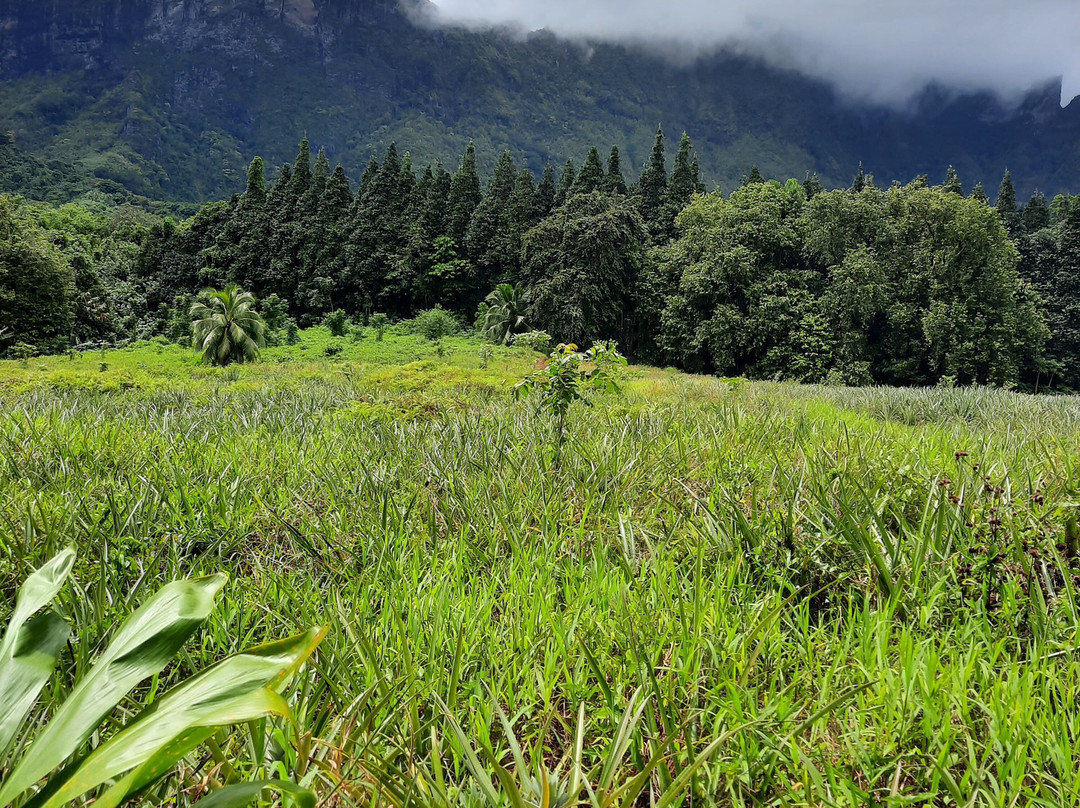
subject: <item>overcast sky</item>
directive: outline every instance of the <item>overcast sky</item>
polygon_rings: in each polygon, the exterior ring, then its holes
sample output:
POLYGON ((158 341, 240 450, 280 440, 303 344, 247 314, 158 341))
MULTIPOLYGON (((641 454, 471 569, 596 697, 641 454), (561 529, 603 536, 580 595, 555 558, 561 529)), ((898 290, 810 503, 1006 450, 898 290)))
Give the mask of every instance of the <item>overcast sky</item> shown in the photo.
POLYGON ((477 27, 511 24, 526 30, 546 28, 565 36, 652 44, 683 55, 722 46, 742 48, 771 62, 831 81, 844 93, 887 103, 901 103, 931 81, 959 90, 991 89, 1007 100, 1059 76, 1063 79, 1063 104, 1080 94, 1080 0, 684 0, 675 3, 662 0, 435 0, 435 15, 440 21, 477 27))

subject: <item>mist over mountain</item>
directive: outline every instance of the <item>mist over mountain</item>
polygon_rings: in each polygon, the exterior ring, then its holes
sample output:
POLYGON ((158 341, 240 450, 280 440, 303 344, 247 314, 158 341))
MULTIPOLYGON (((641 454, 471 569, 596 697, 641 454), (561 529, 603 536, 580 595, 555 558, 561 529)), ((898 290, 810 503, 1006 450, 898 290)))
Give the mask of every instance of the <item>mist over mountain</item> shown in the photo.
MULTIPOLYGON (((936 181, 952 163, 968 187, 981 180, 992 193, 1007 166, 1022 193, 1080 189, 1080 101, 1061 108, 1062 82, 1052 75, 1030 92, 1020 93, 1038 73, 994 56, 994 45, 987 43, 987 76, 1006 76, 993 85, 947 81, 914 91, 909 81, 903 105, 840 84, 802 59, 770 58, 766 45, 703 49, 693 59, 673 60, 629 36, 582 39, 590 31, 523 32, 528 18, 508 32, 490 23, 515 22, 515 16, 488 20, 477 28, 431 24, 432 15, 443 10, 411 0, 406 8, 392 0, 11 0, 0 0, 0 178, 3 189, 59 200, 98 185, 161 199, 199 201, 242 191, 245 165, 255 153, 277 165, 295 155, 296 143, 304 135, 357 178, 371 154, 394 140, 420 164, 435 159, 454 166, 469 140, 474 140, 484 169, 506 148, 536 172, 548 161, 582 160, 589 146, 619 144, 634 168, 644 163, 658 122, 673 139, 685 129, 695 141, 707 182, 730 188, 756 164, 767 177, 818 175, 826 185, 847 184, 862 161, 880 184, 928 173, 936 181)), ((998 51, 1008 50, 1011 32, 1003 32, 998 51)))

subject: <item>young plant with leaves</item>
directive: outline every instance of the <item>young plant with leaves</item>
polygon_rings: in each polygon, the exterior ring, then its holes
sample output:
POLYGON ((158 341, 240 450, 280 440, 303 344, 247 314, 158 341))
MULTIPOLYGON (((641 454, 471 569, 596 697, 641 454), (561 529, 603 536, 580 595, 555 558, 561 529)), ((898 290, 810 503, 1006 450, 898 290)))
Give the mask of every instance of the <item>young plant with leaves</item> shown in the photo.
MULTIPOLYGON (((106 735, 102 725, 133 688, 161 672, 208 617, 228 576, 222 574, 168 583, 119 626, 108 647, 44 725, 34 707, 70 637, 70 627, 59 612, 50 608, 72 573, 76 551, 68 548, 31 575, 20 588, 9 624, 0 645, 0 771, 6 772, 0 787, 0 805, 59 808, 94 792, 98 808, 114 808, 168 775, 180 761, 209 740, 220 728, 272 716, 291 717, 290 709, 279 691, 321 643, 326 629, 318 629, 230 656, 150 701, 134 718, 106 735)), ((212 798, 219 805, 246 806, 266 787, 288 792, 302 804, 314 804, 311 796, 291 783, 276 781, 225 787, 212 798)))
POLYGON ((555 424, 554 449, 554 468, 560 467, 562 447, 565 441, 566 420, 572 404, 579 401, 589 405, 588 394, 590 390, 605 389, 616 393, 618 389, 613 371, 614 366, 626 365, 626 360, 617 350, 616 344, 611 342, 597 342, 587 351, 581 352, 575 344, 560 344, 549 356, 541 368, 521 380, 514 388, 515 396, 519 398, 534 393, 538 396, 538 410, 548 412, 554 419, 555 424))

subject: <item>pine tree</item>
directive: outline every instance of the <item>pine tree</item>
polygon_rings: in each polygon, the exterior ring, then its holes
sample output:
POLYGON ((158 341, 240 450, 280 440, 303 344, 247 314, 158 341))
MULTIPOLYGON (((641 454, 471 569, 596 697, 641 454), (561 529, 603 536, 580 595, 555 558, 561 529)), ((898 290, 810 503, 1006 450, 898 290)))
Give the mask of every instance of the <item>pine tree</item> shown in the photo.
POLYGON ((1019 225, 1016 194, 1009 169, 1007 169, 1000 185, 995 209, 1010 233, 1019 225))
POLYGON ((475 147, 470 141, 458 170, 453 176, 447 202, 447 227, 446 234, 453 240, 456 247, 463 253, 465 248, 465 241, 469 225, 474 212, 482 200, 482 195, 476 163, 475 147))
POLYGON ((604 180, 604 190, 609 193, 622 195, 626 195, 628 191, 627 185, 621 167, 621 157, 619 149, 617 145, 613 145, 610 154, 608 161, 607 170, 604 180))
POLYGON ((598 150, 594 146, 590 150, 580 172, 576 177, 571 191, 571 195, 590 193, 600 190, 604 182, 604 170, 598 150))
POLYGON ((567 160, 560 178, 554 197, 554 207, 557 208, 565 204, 572 194, 572 190, 576 177, 576 169, 572 158, 567 160))
POLYGON ((552 165, 549 161, 543 170, 542 177, 536 188, 536 204, 539 217, 543 218, 550 214, 555 207, 556 191, 555 173, 552 165))
POLYGON ((975 187, 974 187, 970 198, 974 200, 988 205, 989 201, 984 189, 982 182, 978 182, 975 187))
POLYGON ((640 195, 640 209, 642 217, 652 233, 655 228, 663 229, 661 221, 665 193, 668 185, 663 131, 662 127, 658 127, 649 161, 643 170, 638 183, 638 191, 640 195))
POLYGON ((1050 211, 1046 196, 1037 189, 1023 209, 1021 217, 1023 227, 1027 234, 1032 234, 1050 225, 1050 211))
POLYGON ((687 134, 683 133, 679 150, 676 156, 670 181, 667 189, 666 196, 669 207, 676 208, 681 212, 682 208, 689 203, 694 194, 703 191, 703 185, 700 178, 700 172, 690 139, 687 134))
POLYGON ((247 176, 247 187, 245 192, 245 196, 249 202, 260 204, 264 202, 266 197, 267 191, 265 176, 265 164, 262 157, 256 156, 250 163, 247 176))
POLYGON ((818 194, 822 193, 826 190, 816 174, 810 175, 808 172, 802 184, 805 195, 808 201, 818 194))
POLYGON ((473 214, 466 237, 467 252, 474 274, 461 289, 462 294, 468 291, 474 299, 461 299, 453 302, 453 307, 467 312, 482 300, 484 295, 498 282, 502 281, 513 268, 503 266, 506 255, 502 245, 504 218, 504 212, 514 192, 517 174, 511 152, 505 151, 498 160, 484 197, 473 214))
POLYGON ((945 179, 942 186, 945 191, 962 196, 964 195, 963 186, 958 174, 954 167, 950 165, 947 170, 945 179))
POLYGON ((313 185, 320 195, 325 189, 326 184, 331 174, 331 167, 327 156, 325 150, 321 148, 318 153, 315 162, 313 177, 313 185))
POLYGON ((311 161, 310 146, 308 141, 306 137, 300 142, 299 152, 293 166, 293 170, 289 190, 294 201, 298 201, 310 187, 313 179, 311 161))
POLYGON ((373 181, 380 168, 378 160, 376 156, 372 154, 366 167, 361 177, 360 184, 358 191, 358 198, 363 196, 366 191, 373 181))
POLYGON ((862 162, 860 161, 857 175, 854 177, 851 187, 851 191, 857 194, 862 192, 867 186, 867 179, 862 162))

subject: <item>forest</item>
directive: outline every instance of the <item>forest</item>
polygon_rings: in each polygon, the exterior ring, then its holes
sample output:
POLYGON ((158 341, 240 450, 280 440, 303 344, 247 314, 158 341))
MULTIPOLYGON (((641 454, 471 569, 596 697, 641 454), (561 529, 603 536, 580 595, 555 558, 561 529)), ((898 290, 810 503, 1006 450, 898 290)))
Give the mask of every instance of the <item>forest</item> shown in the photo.
POLYGON ((813 175, 780 183, 752 168, 737 189, 706 191, 691 140, 684 133, 670 166, 662 128, 638 177, 629 177, 616 145, 605 158, 594 146, 579 164, 572 158, 558 170, 549 164, 539 179, 504 152, 484 182, 471 144, 452 173, 437 162, 420 170, 392 144, 380 159, 373 155, 355 188, 344 170, 302 142, 295 160, 270 173, 258 156, 251 163, 244 191, 179 220, 92 193, 59 207, 8 196, 0 197, 0 321, 5 329, 0 350, 15 358, 162 336, 178 342, 190 342, 190 307, 204 289, 235 283, 255 295, 274 339, 284 339, 290 323, 304 328, 340 316, 365 324, 377 313, 398 321, 438 307, 468 330, 482 317, 485 298, 500 284, 512 284, 523 312, 522 329, 544 331, 560 342, 614 341, 634 361, 728 376, 858 385, 986 384, 1040 391, 1080 390, 1080 282, 1080 197, 1035 195, 1021 205, 1007 171, 992 202, 980 184, 968 191, 953 168, 939 186, 922 177, 881 189, 861 165, 849 188, 826 190, 813 175))

